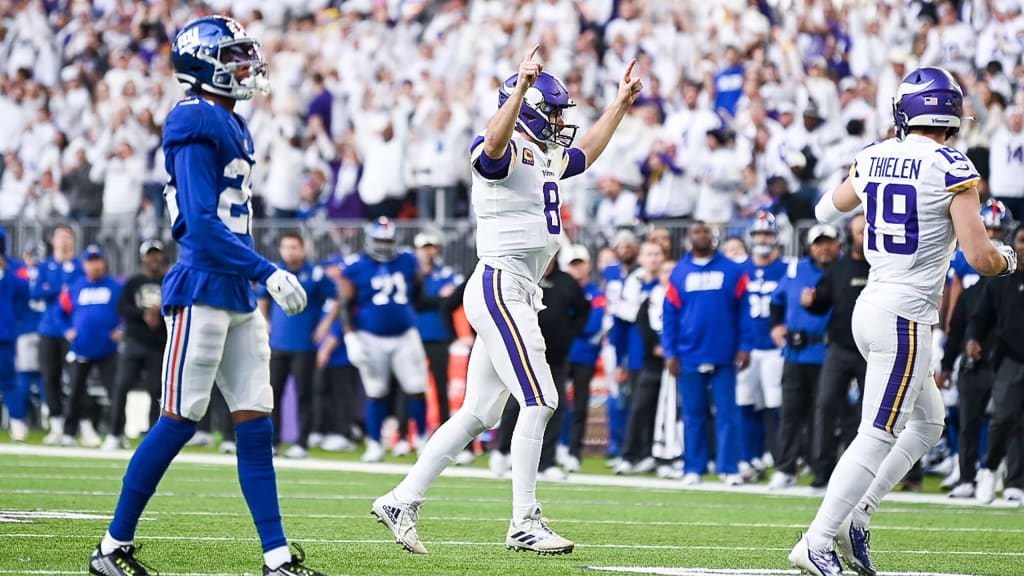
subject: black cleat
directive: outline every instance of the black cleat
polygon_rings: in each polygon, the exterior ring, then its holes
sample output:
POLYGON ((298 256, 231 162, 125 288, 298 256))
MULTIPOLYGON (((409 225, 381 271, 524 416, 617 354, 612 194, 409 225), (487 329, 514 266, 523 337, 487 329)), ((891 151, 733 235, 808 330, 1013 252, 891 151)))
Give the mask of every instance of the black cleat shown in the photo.
POLYGON ((290 560, 279 567, 273 570, 264 564, 263 571, 263 576, 325 576, 325 575, 304 565, 305 557, 304 550, 297 544, 292 543, 296 553, 292 555, 290 560))
POLYGON ((158 572, 142 564, 135 556, 136 551, 140 550, 141 546, 128 545, 117 548, 111 554, 103 554, 100 545, 95 549, 90 559, 89 568, 89 574, 96 576, 150 576, 148 575, 158 576, 158 572))

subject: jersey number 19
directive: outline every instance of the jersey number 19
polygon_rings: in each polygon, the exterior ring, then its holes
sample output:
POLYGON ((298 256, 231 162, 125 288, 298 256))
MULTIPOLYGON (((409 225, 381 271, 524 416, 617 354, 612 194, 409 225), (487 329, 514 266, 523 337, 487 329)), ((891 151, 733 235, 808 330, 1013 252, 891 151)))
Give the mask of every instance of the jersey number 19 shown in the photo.
POLYGON ((867 250, 879 251, 879 237, 881 237, 881 249, 890 254, 909 255, 917 252, 919 225, 917 205, 917 191, 912 185, 896 183, 880 184, 872 181, 864 189, 867 200, 866 212, 867 230, 867 250), (879 214, 879 201, 881 205, 879 214))

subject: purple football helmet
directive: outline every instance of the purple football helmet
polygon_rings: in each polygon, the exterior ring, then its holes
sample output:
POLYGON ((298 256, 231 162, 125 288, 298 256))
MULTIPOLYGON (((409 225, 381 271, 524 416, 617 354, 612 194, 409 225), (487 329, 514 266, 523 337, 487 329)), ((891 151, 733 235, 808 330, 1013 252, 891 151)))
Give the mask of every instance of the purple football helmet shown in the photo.
MULTIPOLYGON (((565 109, 575 105, 562 81, 552 74, 542 71, 524 96, 515 126, 539 142, 552 144, 568 148, 574 141, 578 126, 574 125, 563 125, 559 130, 551 121, 554 116, 559 114, 565 109)), ((504 81, 499 90, 499 108, 507 101, 516 85, 519 74, 514 74, 504 81)))
POLYGON ((1008 209, 1001 201, 994 199, 988 199, 985 203, 980 212, 983 221, 986 228, 1001 229, 1005 228, 1009 221, 1012 219, 1012 215, 1008 209))
POLYGON ((934 126, 946 128, 946 139, 958 134, 961 124, 963 101, 963 92, 959 85, 948 71, 937 67, 924 67, 911 72, 900 84, 893 102, 894 123, 897 137, 902 140, 913 126, 934 126))

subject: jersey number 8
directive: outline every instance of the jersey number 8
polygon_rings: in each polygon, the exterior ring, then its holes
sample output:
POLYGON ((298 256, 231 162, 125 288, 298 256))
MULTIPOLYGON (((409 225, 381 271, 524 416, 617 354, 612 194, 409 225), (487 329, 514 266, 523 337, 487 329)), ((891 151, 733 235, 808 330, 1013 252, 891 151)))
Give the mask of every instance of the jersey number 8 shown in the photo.
POLYGON ((557 183, 549 181, 543 185, 544 214, 547 220, 547 227, 549 234, 554 235, 560 234, 562 225, 560 211, 560 202, 559 189, 557 183))
POLYGON ((867 250, 879 251, 879 235, 881 239, 882 250, 890 254, 909 255, 916 252, 918 245, 919 222, 918 218, 916 189, 911 185, 896 183, 880 184, 872 181, 864 189, 867 200, 866 212, 867 228, 867 250), (879 200, 881 204, 881 212, 879 215, 879 200))

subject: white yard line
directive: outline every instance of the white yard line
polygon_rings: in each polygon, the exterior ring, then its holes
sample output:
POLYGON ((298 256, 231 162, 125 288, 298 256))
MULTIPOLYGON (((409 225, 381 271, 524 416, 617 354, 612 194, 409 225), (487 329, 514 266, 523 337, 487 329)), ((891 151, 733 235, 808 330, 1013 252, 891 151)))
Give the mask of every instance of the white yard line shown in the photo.
MULTIPOLYGON (((783 492, 769 491, 766 485, 754 485, 735 487, 726 487, 720 484, 710 483, 692 487, 685 487, 678 481, 660 479, 588 474, 573 474, 566 482, 558 484, 569 486, 592 486, 638 488, 678 491, 698 491, 731 494, 751 494, 775 496, 794 496, 821 499, 822 492, 803 487, 789 489, 783 492)), ((367 463, 314 459, 301 460, 275 459, 275 467, 282 470, 311 470, 403 475, 410 470, 411 464, 367 463)), ((0 444, 0 455, 42 456, 76 458, 94 461, 101 460, 127 460, 132 456, 130 451, 103 452, 91 449, 50 447, 20 444, 0 444)), ((947 507, 978 506, 973 500, 951 499, 943 495, 895 492, 886 497, 886 503, 933 504, 947 507)), ((235 457, 229 455, 181 453, 174 462, 191 464, 233 466, 237 463, 235 457)), ((444 477, 496 480, 487 469, 451 467, 444 472, 444 477)), ((997 499, 989 508, 1016 508, 1019 504, 997 499)))
MULTIPOLYGON (((586 570, 619 573, 670 576, 785 576, 801 574, 795 570, 756 569, 694 568, 660 567, 598 566, 581 566, 586 570)), ((965 575, 925 572, 880 572, 878 576, 969 576, 965 575)))

